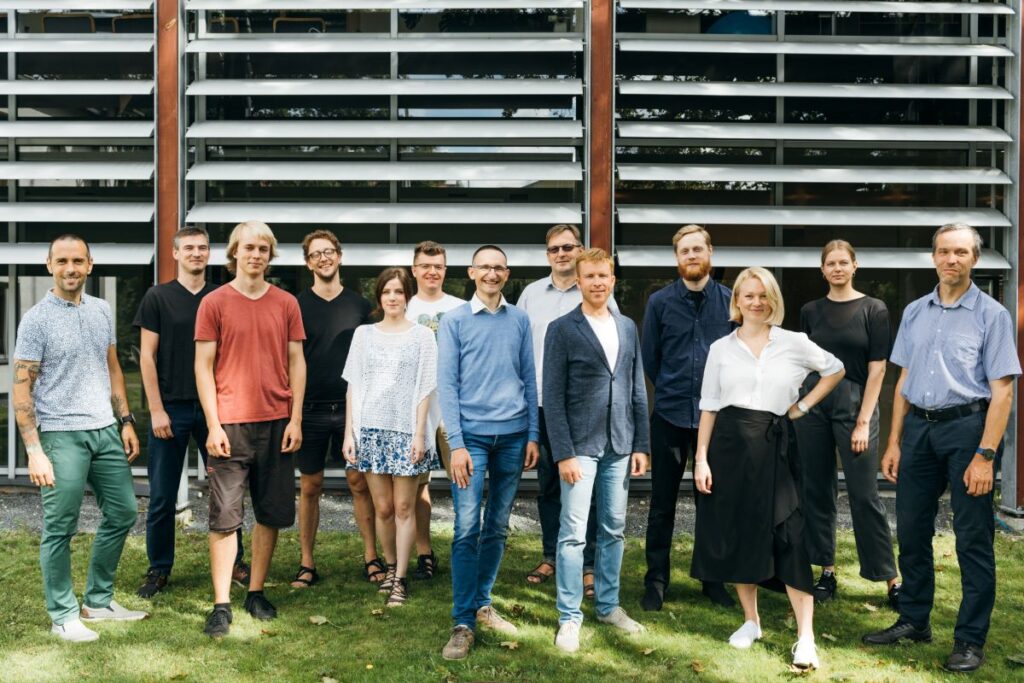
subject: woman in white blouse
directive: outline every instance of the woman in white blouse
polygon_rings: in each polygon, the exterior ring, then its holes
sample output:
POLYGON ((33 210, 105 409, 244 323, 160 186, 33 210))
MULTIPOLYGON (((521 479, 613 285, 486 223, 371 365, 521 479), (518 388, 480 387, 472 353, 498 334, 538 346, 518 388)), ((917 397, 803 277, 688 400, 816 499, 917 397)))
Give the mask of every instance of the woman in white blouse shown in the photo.
POLYGON ((437 348, 433 333, 428 328, 405 320, 406 303, 414 291, 411 277, 404 268, 387 268, 378 277, 375 290, 380 322, 356 328, 343 374, 348 386, 343 454, 360 471, 365 473, 375 510, 377 535, 381 541, 387 565, 386 578, 377 585, 380 592, 388 594, 387 607, 403 605, 408 596, 407 571, 416 529, 415 506, 419 475, 438 466, 434 438, 437 422, 430 409, 436 386, 437 348))
POLYGON ((797 483, 795 442, 790 421, 802 417, 838 384, 844 373, 842 362, 810 341, 806 335, 779 328, 784 316, 783 300, 774 277, 765 269, 756 267, 743 270, 735 280, 730 307, 732 319, 741 327, 711 345, 703 379, 694 479, 701 496, 697 500, 695 538, 691 575, 700 580, 735 583, 746 622, 728 639, 732 646, 745 650, 762 636, 757 607, 757 584, 786 591, 796 616, 798 640, 793 649, 793 665, 802 668, 817 668, 818 662, 813 632, 813 573, 803 542, 797 483), (798 393, 806 376, 815 370, 822 378, 802 399, 798 393))

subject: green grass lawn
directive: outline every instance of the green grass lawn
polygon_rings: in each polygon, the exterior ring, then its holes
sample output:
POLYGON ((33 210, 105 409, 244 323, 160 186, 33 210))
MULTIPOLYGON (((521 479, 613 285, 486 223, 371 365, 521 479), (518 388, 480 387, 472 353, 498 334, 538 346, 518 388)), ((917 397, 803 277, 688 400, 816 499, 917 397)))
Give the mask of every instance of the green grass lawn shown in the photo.
MULTIPOLYGON (((37 537, 26 533, 2 533, 0 541, 0 681, 92 680, 111 681, 447 681, 769 681, 802 678, 818 681, 910 681, 957 680, 939 669, 950 648, 959 595, 959 576, 951 535, 936 540, 938 605, 933 615, 935 644, 869 650, 858 642, 862 633, 890 625, 895 617, 884 605, 881 587, 857 578, 852 535, 840 534, 840 598, 815 614, 822 670, 803 676, 788 671, 794 628, 784 596, 760 592, 764 640, 745 653, 730 649, 725 639, 742 622, 741 611, 716 609, 700 597, 698 585, 685 577, 691 539, 678 540, 671 598, 661 613, 643 613, 638 606, 644 568, 642 540, 629 539, 623 574, 622 605, 650 628, 647 634, 629 638, 595 622, 591 605, 586 606, 582 648, 578 656, 561 655, 552 644, 556 621, 553 581, 539 587, 528 586, 522 578, 535 562, 539 538, 514 534, 494 592, 496 607, 523 627, 514 640, 482 632, 468 661, 446 663, 439 654, 450 628, 449 536, 436 543, 443 569, 433 583, 413 583, 410 603, 399 610, 382 610, 383 599, 361 579, 359 539, 347 534, 321 534, 318 553, 323 582, 311 590, 293 590, 287 585, 298 559, 298 534, 282 534, 267 591, 282 616, 272 622, 255 622, 241 609, 242 592, 234 588, 234 623, 230 637, 215 643, 201 633, 210 595, 205 535, 179 535, 178 559, 170 589, 152 602, 152 618, 136 624, 98 624, 102 637, 97 643, 69 646, 51 639, 41 594, 37 537), (310 623, 313 616, 327 617, 325 625, 310 623)), ((1024 651, 1024 547, 1019 537, 998 537, 999 591, 985 665, 972 681, 1024 681, 1024 669, 1007 659, 1024 651)), ((147 605, 133 593, 147 566, 143 537, 130 537, 119 573, 119 601, 132 608, 147 605)), ((91 536, 82 535, 73 542, 76 585, 82 590, 91 536)))

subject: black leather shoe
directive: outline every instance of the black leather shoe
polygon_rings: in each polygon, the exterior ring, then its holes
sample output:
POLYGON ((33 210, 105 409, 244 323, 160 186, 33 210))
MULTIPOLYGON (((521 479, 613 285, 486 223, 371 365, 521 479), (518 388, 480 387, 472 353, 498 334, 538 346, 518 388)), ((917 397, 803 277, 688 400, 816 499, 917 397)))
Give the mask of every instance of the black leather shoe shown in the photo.
POLYGON ((261 620, 271 620, 277 617, 277 610, 266 598, 262 592, 250 592, 247 596, 244 605, 245 609, 254 619, 261 620))
POLYGON ((645 591, 641 601, 642 608, 646 611, 661 611, 664 600, 664 587, 656 583, 650 583, 645 586, 645 591))
POLYGON ((837 590, 837 580, 833 571, 823 571, 816 583, 814 584, 812 592, 815 604, 823 604, 828 602, 834 598, 837 590))
POLYGON ((932 642, 932 635, 930 627, 919 629, 908 622, 898 620, 895 624, 884 630, 864 635, 861 642, 871 645, 892 645, 904 640, 915 642, 932 642))
POLYGON ((895 612, 899 613, 899 601, 902 584, 893 584, 888 590, 887 597, 890 608, 895 612))
POLYGON ((715 582, 703 582, 702 590, 702 594, 706 596, 710 601, 716 605, 728 608, 735 606, 735 602, 726 589, 723 583, 715 582))
POLYGON ((945 669, 952 672, 972 672, 978 669, 984 661, 984 656, 983 647, 978 645, 969 643, 959 640, 955 640, 953 649, 945 664, 945 669))

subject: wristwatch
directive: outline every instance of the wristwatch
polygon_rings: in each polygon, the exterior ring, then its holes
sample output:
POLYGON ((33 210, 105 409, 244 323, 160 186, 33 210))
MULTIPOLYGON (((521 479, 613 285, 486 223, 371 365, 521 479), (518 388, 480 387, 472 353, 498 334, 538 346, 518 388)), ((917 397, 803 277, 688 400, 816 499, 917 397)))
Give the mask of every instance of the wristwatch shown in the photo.
POLYGON ((976 451, 976 454, 980 455, 988 461, 993 461, 996 455, 996 450, 989 448, 983 448, 979 447, 976 451))
POLYGON ((799 400, 796 405, 798 410, 804 415, 807 415, 811 409, 807 405, 803 400, 799 400))
POLYGON ((120 417, 120 428, 122 428, 126 425, 130 424, 134 427, 137 423, 134 414, 130 412, 128 414, 120 417))

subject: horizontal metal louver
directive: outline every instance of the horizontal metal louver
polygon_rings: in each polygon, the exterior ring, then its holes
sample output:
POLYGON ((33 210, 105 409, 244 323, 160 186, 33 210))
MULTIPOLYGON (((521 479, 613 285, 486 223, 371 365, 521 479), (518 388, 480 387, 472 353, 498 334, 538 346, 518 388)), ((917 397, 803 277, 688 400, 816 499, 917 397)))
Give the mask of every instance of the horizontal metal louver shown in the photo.
POLYGON ((703 223, 715 225, 741 225, 848 226, 854 229, 858 226, 897 226, 934 228, 948 222, 963 222, 979 227, 991 226, 1007 227, 1011 224, 1004 214, 993 209, 944 207, 898 208, 867 207, 747 206, 679 205, 618 205, 618 214, 621 222, 627 224, 658 224, 681 225, 688 223, 703 223))
POLYGON ((188 172, 187 180, 258 180, 277 181, 298 180, 375 181, 474 180, 549 180, 578 181, 582 179, 582 165, 572 162, 529 162, 500 164, 484 162, 325 162, 318 161, 271 162, 207 162, 194 165, 188 172))
POLYGON ((247 202, 243 203, 220 202, 195 205, 188 213, 186 221, 192 223, 237 223, 257 217, 269 223, 301 223, 337 225, 371 223, 390 224, 452 224, 467 225, 490 224, 540 224, 579 223, 581 219, 580 207, 576 205, 463 203, 459 204, 426 204, 350 203, 340 204, 247 202))
POLYGON ((1012 139, 1006 131, 992 126, 849 125, 797 124, 699 123, 620 121, 617 126, 620 138, 652 138, 702 140, 780 140, 848 142, 990 142, 1009 143, 1012 139))
MULTIPOLYGON (((89 248, 95 264, 101 267, 119 265, 145 266, 152 262, 154 254, 153 243, 142 243, 136 244, 92 242, 89 248)), ((12 265, 35 266, 45 262, 50 243, 24 243, 0 244, 0 265, 12 265)))
POLYGON ((908 2, 888 0, 868 1, 846 0, 620 0, 619 5, 625 9, 688 10, 746 11, 837 12, 885 13, 889 12, 931 14, 977 14, 1008 15, 1015 12, 1009 5, 992 2, 908 2))

